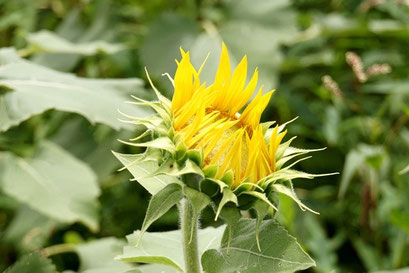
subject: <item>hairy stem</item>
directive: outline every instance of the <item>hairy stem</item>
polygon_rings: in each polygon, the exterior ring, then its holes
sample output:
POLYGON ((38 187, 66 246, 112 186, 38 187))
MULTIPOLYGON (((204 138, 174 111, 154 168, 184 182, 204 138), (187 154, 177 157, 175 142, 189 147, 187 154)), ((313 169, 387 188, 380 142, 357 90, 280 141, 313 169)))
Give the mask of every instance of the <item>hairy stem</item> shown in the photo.
POLYGON ((193 218, 193 214, 192 207, 190 203, 186 198, 182 202, 182 207, 180 213, 183 241, 183 246, 185 265, 185 273, 201 273, 200 259, 199 254, 198 248, 197 227, 197 221, 193 218))

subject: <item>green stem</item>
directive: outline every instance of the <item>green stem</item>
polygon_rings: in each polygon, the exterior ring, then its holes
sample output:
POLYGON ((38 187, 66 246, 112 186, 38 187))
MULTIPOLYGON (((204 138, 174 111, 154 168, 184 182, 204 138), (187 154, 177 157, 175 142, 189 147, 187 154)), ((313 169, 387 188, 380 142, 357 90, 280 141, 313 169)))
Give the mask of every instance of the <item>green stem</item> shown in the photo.
POLYGON ((188 200, 184 199, 182 202, 182 208, 180 212, 181 223, 182 229, 183 239, 183 246, 185 265, 185 273, 201 273, 201 268, 198 248, 197 227, 197 221, 193 217, 193 213, 192 206, 188 200))

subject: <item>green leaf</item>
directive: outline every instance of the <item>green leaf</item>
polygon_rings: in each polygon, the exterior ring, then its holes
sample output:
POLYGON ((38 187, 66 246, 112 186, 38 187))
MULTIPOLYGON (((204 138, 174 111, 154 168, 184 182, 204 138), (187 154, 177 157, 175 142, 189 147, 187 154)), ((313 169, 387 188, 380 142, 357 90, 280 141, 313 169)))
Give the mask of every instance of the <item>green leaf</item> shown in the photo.
POLYGON ((125 242, 121 240, 111 237, 107 237, 105 238, 96 240, 82 244, 76 245, 75 249, 80 259, 80 273, 115 273, 124 271, 131 268, 129 264, 119 261, 114 260, 114 257, 121 253, 121 250, 125 244, 125 242))
MULTIPOLYGON (((174 230, 176 231, 162 232, 146 232, 137 245, 137 242, 140 235, 140 231, 136 231, 132 234, 127 236, 128 244, 123 250, 123 254, 117 257, 116 259, 129 262, 150 263, 166 265, 170 266, 183 273, 183 264, 184 266, 183 256, 182 235, 180 230, 174 230)), ((225 226, 221 226, 217 228, 209 227, 198 231, 199 247, 199 253, 201 254, 210 248, 214 248, 220 245, 223 232, 225 226)))
POLYGON ((122 154, 114 152, 113 153, 118 159, 129 171, 134 177, 136 181, 142 185, 150 194, 154 195, 165 187, 169 184, 175 183, 179 183, 179 180, 175 177, 170 176, 166 175, 160 175, 149 177, 149 175, 155 172, 159 168, 158 164, 156 160, 151 160, 143 161, 146 155, 142 154, 131 155, 127 154, 122 154))
POLYGON ((383 147, 379 146, 372 146, 364 144, 360 144, 357 148, 350 151, 349 152, 346 157, 341 179, 339 190, 339 198, 343 198, 352 179, 356 172, 361 168, 366 165, 366 160, 373 157, 378 156, 384 156, 385 154, 383 147))
POLYGON ((20 250, 27 252, 37 250, 44 246, 52 232, 56 226, 56 221, 49 218, 25 205, 21 205, 12 220, 7 227, 2 240, 8 243, 12 243, 20 250))
POLYGON ((242 273, 288 272, 293 272, 315 266, 315 262, 304 252, 294 237, 290 236, 285 229, 272 220, 263 221, 260 227, 260 241, 261 253, 258 249, 255 240, 256 220, 252 219, 241 219, 237 224, 231 227, 232 231, 231 240, 227 248, 227 242, 228 232, 224 233, 222 244, 219 249, 212 249, 205 252, 202 257, 202 263, 204 271, 208 273, 229 273, 238 271, 242 273))
POLYGON ((56 268, 51 262, 50 260, 36 253, 32 253, 24 256, 17 261, 14 265, 7 269, 4 273, 57 273, 56 268))
POLYGON ((188 200, 189 200, 189 204, 192 206, 193 218, 192 223, 194 223, 191 228, 191 236, 190 238, 192 239, 194 229, 196 224, 197 224, 199 216, 202 210, 210 204, 212 200, 211 200, 209 196, 203 193, 193 189, 189 187, 185 187, 184 189, 184 193, 188 200))
POLYGON ((33 48, 34 53, 61 53, 68 54, 95 55, 102 52, 108 54, 112 54, 124 49, 123 45, 117 44, 111 44, 104 41, 95 41, 83 43, 74 43, 59 36, 52 32, 45 30, 41 30, 41 31, 33 33, 28 34, 27 39, 29 46, 33 48))
POLYGON ((37 147, 32 157, 28 158, 20 158, 11 153, 6 152, 0 153, 0 187, 4 193, 30 206, 34 209, 54 219, 67 223, 71 223, 79 221, 85 224, 89 227, 94 230, 98 229, 98 210, 99 204, 97 198, 100 192, 95 175, 90 168, 67 152, 51 142, 43 141, 37 147))
POLYGON ((183 198, 182 186, 179 184, 169 184, 164 188, 153 196, 149 203, 145 218, 141 229, 140 238, 152 223, 158 219, 163 215, 183 198))
POLYGON ((146 94, 142 87, 142 81, 138 79, 126 79, 122 80, 106 79, 90 79, 80 78, 68 73, 58 72, 22 59, 15 60, 15 58, 8 56, 15 53, 9 49, 0 49, 0 63, 5 63, 0 71, 0 85, 13 90, 0 97, 0 131, 4 131, 13 126, 17 125, 30 117, 51 109, 76 113, 84 116, 92 123, 103 123, 115 129, 124 128, 133 128, 134 125, 118 122, 117 108, 130 115, 137 117, 147 116, 151 111, 147 108, 123 103, 126 99, 130 91, 142 97, 146 94))

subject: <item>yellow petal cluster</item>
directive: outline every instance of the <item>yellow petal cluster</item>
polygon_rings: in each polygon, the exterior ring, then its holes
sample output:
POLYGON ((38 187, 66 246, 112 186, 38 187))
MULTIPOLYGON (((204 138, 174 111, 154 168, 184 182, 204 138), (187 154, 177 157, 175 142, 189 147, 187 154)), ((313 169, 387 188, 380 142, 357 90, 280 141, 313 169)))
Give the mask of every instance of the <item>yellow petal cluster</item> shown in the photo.
POLYGON ((244 182, 251 182, 255 183, 275 171, 275 157, 277 149, 286 132, 279 133, 276 126, 269 141, 265 141, 263 129, 260 123, 260 118, 269 101, 274 90, 263 95, 262 86, 258 91, 254 99, 248 103, 256 89, 258 78, 257 68, 246 86, 247 70, 247 60, 246 55, 232 73, 227 47, 223 43, 219 66, 213 84, 208 86, 200 81, 200 74, 204 63, 197 72, 191 63, 189 52, 181 51, 182 57, 178 64, 174 79, 174 93, 171 106, 172 120, 172 125, 176 133, 189 149, 202 149, 204 156, 204 166, 216 165, 219 169, 215 178, 221 178, 228 170, 234 173, 233 188, 244 182))

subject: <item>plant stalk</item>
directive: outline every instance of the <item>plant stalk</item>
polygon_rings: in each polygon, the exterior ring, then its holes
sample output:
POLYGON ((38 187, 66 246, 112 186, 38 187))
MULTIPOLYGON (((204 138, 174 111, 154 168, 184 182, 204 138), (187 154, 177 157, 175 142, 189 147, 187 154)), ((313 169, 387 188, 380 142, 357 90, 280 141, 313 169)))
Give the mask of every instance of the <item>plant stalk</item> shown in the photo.
POLYGON ((197 235, 198 231, 198 224, 193 215, 192 206, 188 200, 184 199, 182 202, 182 207, 180 213, 181 222, 183 247, 185 264, 185 273, 201 273, 200 256, 199 258, 198 241, 197 235))

